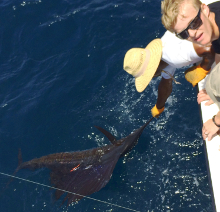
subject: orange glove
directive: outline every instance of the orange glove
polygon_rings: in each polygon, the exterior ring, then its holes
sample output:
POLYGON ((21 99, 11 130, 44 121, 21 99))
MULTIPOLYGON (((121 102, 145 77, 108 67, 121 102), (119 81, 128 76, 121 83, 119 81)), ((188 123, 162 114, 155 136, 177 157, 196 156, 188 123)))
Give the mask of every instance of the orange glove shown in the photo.
POLYGON ((199 65, 195 66, 193 66, 185 71, 185 76, 186 80, 192 84, 193 86, 193 87, 198 84, 198 82, 205 78, 206 76, 210 70, 207 71, 204 69, 199 65))
POLYGON ((152 116, 158 118, 160 114, 164 111, 165 107, 164 107, 160 109, 157 108, 156 105, 151 109, 152 116))

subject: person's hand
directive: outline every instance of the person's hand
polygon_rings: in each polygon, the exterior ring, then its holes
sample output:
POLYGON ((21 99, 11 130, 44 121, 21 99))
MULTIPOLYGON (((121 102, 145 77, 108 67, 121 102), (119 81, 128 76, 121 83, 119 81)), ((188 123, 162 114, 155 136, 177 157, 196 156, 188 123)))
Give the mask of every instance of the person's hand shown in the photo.
POLYGON ((210 119, 204 123, 203 126, 202 130, 202 134, 204 141, 207 137, 209 142, 211 139, 212 141, 212 138, 216 136, 218 131, 219 131, 219 128, 213 123, 212 119, 210 119))
POLYGON ((151 109, 152 116, 156 118, 158 118, 160 114, 164 111, 165 107, 161 108, 162 109, 158 109, 156 105, 151 109))
POLYGON ((199 82, 206 77, 206 76, 209 72, 211 70, 208 70, 208 71, 204 69, 199 65, 195 66, 193 66, 186 70, 185 72, 185 76, 186 80, 192 84, 193 86, 193 87, 199 83, 197 82, 199 82))
POLYGON ((206 91, 207 90, 204 89, 200 90, 197 96, 197 101, 199 105, 202 101, 208 101, 204 104, 207 106, 208 106, 214 103, 213 101, 206 92, 206 91))

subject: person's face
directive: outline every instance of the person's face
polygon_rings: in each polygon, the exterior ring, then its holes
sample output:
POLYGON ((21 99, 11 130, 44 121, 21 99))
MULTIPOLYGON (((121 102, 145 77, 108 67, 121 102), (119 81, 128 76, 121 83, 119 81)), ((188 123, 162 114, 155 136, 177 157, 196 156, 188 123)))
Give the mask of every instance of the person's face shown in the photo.
MULTIPOLYGON (((189 27, 188 32, 189 37, 187 39, 192 42, 197 44, 206 45, 211 42, 212 35, 213 31, 211 24, 211 23, 208 17, 209 13, 209 9, 207 5, 202 4, 200 14, 199 16, 202 22, 200 26, 198 28, 194 29, 189 29, 192 27, 189 27)), ((185 2, 180 6, 180 10, 179 14, 177 18, 177 21, 174 27, 175 32, 178 34, 180 33, 188 27, 191 22, 195 20, 195 18, 198 14, 199 10, 195 9, 192 4, 185 2)))

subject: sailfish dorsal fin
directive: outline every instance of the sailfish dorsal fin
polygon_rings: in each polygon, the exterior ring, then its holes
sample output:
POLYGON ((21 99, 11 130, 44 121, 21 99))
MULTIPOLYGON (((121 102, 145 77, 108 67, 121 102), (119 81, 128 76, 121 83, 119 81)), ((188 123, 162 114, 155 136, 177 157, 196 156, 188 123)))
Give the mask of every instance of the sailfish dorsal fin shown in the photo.
POLYGON ((106 130, 98 126, 95 126, 98 130, 104 134, 110 141, 112 144, 116 144, 117 142, 116 138, 109 132, 106 130))

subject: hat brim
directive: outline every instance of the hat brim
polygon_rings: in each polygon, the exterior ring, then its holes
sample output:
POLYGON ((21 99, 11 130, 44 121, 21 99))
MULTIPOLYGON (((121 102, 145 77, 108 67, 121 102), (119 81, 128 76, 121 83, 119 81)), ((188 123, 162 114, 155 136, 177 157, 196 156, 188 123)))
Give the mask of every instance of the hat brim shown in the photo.
POLYGON ((161 39, 157 38, 159 39, 155 39, 148 44, 146 48, 147 49, 150 51, 150 59, 146 69, 143 74, 135 79, 135 85, 138 92, 143 92, 146 88, 148 84, 149 84, 155 73, 159 65, 162 55, 162 43, 161 39))

